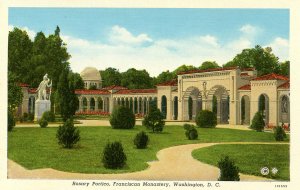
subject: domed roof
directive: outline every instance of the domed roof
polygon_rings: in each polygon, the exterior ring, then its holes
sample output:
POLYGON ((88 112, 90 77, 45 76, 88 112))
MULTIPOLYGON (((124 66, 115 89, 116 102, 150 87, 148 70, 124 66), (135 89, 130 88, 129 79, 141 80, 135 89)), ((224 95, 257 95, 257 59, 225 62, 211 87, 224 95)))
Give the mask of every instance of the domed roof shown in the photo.
POLYGON ((81 76, 83 80, 94 80, 101 81, 101 76, 99 71, 94 67, 87 67, 80 73, 80 77, 81 76))

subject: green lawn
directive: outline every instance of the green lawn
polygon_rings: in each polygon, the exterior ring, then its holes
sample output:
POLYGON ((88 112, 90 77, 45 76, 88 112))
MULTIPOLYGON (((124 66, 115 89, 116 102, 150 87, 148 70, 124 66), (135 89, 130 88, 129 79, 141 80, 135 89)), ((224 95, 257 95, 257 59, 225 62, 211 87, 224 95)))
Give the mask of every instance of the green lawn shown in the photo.
POLYGON ((46 168, 51 168, 63 171, 89 173, 116 173, 137 171, 145 169, 148 161, 156 160, 156 153, 160 150, 167 147, 184 144, 206 142, 252 142, 256 141, 267 142, 275 142, 274 138, 272 133, 226 129, 204 129, 198 128, 199 140, 187 140, 184 133, 185 132, 182 126, 166 126, 163 133, 159 134, 148 133, 150 138, 149 148, 142 150, 136 149, 133 144, 133 139, 136 133, 142 130, 147 130, 142 126, 137 126, 133 129, 127 130, 113 129, 110 127, 79 127, 80 131, 81 139, 78 147, 70 150, 59 147, 57 143, 56 134, 57 128, 15 128, 13 132, 8 132, 8 158, 13 160, 25 167, 29 169, 46 168), (128 159, 126 168, 118 170, 109 170, 104 168, 101 162, 101 155, 106 142, 116 140, 121 141, 128 159))
POLYGON ((224 145, 216 145, 196 150, 192 152, 193 157, 203 162, 213 165, 217 166, 217 162, 219 161, 222 156, 227 155, 234 160, 236 164, 240 169, 240 173, 262 176, 259 170, 263 167, 268 167, 270 170, 275 167, 278 169, 278 173, 275 175, 271 175, 271 171, 267 177, 282 180, 289 180, 289 145, 287 144, 274 145, 260 144, 254 144, 250 145, 242 144, 228 144, 224 145))

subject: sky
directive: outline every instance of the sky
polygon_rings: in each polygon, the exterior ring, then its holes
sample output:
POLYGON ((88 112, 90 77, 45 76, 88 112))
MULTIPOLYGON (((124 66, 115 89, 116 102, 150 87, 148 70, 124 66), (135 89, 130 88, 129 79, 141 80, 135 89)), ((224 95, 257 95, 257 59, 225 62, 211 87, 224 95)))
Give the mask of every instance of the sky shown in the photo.
POLYGON ((87 66, 95 67, 99 70, 103 70, 109 67, 114 67, 123 72, 130 68, 145 69, 149 72, 151 76, 156 76, 163 71, 172 70, 183 64, 198 66, 205 61, 216 61, 220 66, 231 60, 245 48, 252 48, 256 45, 272 48, 275 55, 282 61, 289 60, 289 9, 183 9, 179 8, 169 9, 89 8, 9 8, 9 30, 18 27, 26 31, 32 40, 37 32, 41 31, 48 35, 53 33, 57 25, 60 27, 61 37, 66 44, 68 51, 72 56, 70 60, 72 70, 79 73, 87 66))

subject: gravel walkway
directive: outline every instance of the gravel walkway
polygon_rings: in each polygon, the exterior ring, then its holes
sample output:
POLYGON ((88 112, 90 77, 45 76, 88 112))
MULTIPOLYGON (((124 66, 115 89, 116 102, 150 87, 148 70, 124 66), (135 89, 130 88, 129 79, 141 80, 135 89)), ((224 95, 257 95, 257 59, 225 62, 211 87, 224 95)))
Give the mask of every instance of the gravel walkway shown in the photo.
MULTIPOLYGON (((113 174, 94 174, 72 173, 59 171, 49 168, 42 169, 28 170, 11 160, 8 160, 8 178, 16 179, 16 178, 39 179, 116 179, 139 180, 200 180, 215 181, 219 176, 219 168, 201 162, 194 159, 191 154, 193 150, 210 146, 217 144, 270 144, 272 143, 248 142, 239 142, 233 143, 206 143, 183 145, 168 148, 160 150, 157 154, 158 161, 148 162, 149 166, 146 170, 131 173, 113 174)), ((240 174, 241 181, 269 181, 271 179, 255 176, 240 174)))

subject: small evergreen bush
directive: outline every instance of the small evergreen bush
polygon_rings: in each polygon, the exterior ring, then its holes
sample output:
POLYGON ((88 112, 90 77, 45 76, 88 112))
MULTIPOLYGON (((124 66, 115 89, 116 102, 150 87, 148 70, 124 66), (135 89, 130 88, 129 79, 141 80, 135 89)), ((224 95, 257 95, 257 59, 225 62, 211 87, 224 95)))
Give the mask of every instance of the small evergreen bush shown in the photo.
POLYGON ((185 125, 183 126, 186 131, 185 132, 186 137, 190 140, 194 140, 198 138, 198 132, 195 127, 194 125, 187 124, 183 124, 185 125))
POLYGON ((41 128, 46 128, 48 125, 48 121, 43 118, 42 117, 39 121, 39 124, 41 128))
POLYGON ((160 110, 154 107, 149 110, 149 114, 147 114, 144 118, 143 122, 142 123, 143 125, 150 129, 152 129, 152 131, 157 133, 158 132, 162 132, 165 124, 164 117, 160 110))
POLYGON ((105 168, 113 169, 122 168, 126 163, 127 158, 125 154, 121 143, 119 142, 114 142, 112 143, 107 143, 104 149, 102 158, 102 162, 105 168))
POLYGON ((73 147, 80 139, 80 134, 78 128, 74 127, 73 121, 72 119, 68 119, 62 126, 60 125, 57 131, 57 132, 56 136, 58 140, 58 144, 65 148, 69 148, 69 149, 73 147))
POLYGON ((28 113, 28 121, 33 121, 34 119, 34 114, 32 113, 28 113))
POLYGON ((111 115, 110 119, 110 123, 112 127, 112 128, 117 129, 130 129, 134 127, 135 125, 135 116, 132 111, 132 110, 128 108, 123 106, 118 106, 120 107, 115 107, 111 115))
POLYGON ((215 128, 217 124, 217 118, 216 114, 208 110, 203 110, 199 112, 198 113, 196 117, 196 122, 197 126, 204 128, 215 128))
POLYGON ((14 116, 12 112, 8 110, 8 118, 6 119, 8 119, 7 123, 7 127, 8 131, 12 131, 15 125, 15 120, 14 116))
POLYGON ((227 156, 223 157, 225 158, 220 158, 222 159, 218 162, 218 166, 220 170, 220 177, 217 179, 220 181, 238 181, 240 180, 239 173, 239 168, 236 166, 235 165, 234 161, 232 160, 227 156))
POLYGON ((22 117, 22 121, 26 122, 27 120, 28 122, 28 113, 24 112, 22 117))
POLYGON ((137 134, 136 135, 134 139, 134 143, 138 149, 142 149, 146 148, 149 141, 149 138, 147 134, 143 131, 142 131, 137 134))
POLYGON ((50 111, 47 111, 43 113, 42 118, 49 122, 54 122, 55 120, 55 114, 54 113, 50 111))
POLYGON ((282 126, 278 126, 274 128, 274 136, 276 141, 284 141, 285 137, 286 139, 286 134, 282 126))
POLYGON ((263 131, 265 124, 262 114, 259 112, 257 112, 253 118, 251 123, 250 128, 255 130, 258 131, 263 131))

